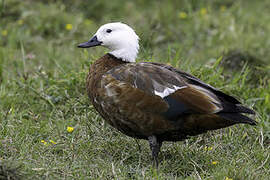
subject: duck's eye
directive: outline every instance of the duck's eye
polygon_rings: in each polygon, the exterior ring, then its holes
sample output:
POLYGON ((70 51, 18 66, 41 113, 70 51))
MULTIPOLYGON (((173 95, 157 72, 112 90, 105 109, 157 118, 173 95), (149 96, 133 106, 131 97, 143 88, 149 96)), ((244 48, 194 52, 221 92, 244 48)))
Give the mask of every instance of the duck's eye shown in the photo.
POLYGON ((107 29, 106 31, 107 33, 111 33, 113 31, 111 29, 107 29))

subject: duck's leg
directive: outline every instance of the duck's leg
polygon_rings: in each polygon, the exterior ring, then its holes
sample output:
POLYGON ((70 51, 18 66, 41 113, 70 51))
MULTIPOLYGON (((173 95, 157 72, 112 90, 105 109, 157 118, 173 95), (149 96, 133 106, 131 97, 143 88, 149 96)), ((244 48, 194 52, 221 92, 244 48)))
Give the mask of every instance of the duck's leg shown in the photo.
POLYGON ((158 156, 160 149, 162 145, 162 141, 159 141, 155 135, 150 136, 148 137, 148 141, 150 146, 151 152, 152 150, 153 166, 156 168, 158 168, 158 156))

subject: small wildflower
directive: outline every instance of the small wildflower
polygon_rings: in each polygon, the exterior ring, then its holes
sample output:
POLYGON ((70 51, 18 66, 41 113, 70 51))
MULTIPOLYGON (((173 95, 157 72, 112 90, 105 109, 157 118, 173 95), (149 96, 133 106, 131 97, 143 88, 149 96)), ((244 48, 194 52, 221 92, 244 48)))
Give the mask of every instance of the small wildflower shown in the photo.
POLYGON ((65 28, 67 29, 65 30, 70 30, 68 31, 72 30, 73 27, 72 24, 66 24, 65 28))
POLYGON ((67 127, 67 131, 70 133, 72 133, 74 130, 74 128, 72 127, 67 127))
POLYGON ((216 161, 212 161, 212 164, 215 165, 219 162, 216 161))
POLYGON ((2 30, 1 35, 3 36, 7 36, 8 32, 7 30, 2 30))
POLYGON ((234 180, 232 178, 226 177, 225 176, 225 180, 234 180))
POLYGON ((55 141, 51 140, 49 141, 53 144, 57 144, 55 141))
POLYGON ((213 150, 213 147, 209 147, 207 145, 204 149, 205 151, 209 151, 213 150))
POLYGON ((45 140, 41 140, 41 144, 42 143, 45 145, 47 145, 47 142, 45 140))
POLYGON ((186 19, 187 17, 187 13, 185 12, 180 12, 178 15, 180 19, 186 19))
POLYGON ((202 15, 206 15, 207 13, 207 9, 206 8, 202 8, 200 11, 201 16, 202 15))
POLYGON ((8 112, 8 114, 11 114, 12 113, 13 115, 14 111, 13 107, 11 107, 8 112))
POLYGON ((92 20, 89 19, 85 19, 84 22, 85 25, 88 26, 92 24, 92 20))
POLYGON ((21 19, 20 19, 16 22, 20 25, 21 25, 25 22, 21 19))
POLYGON ((227 7, 224 5, 223 4, 220 8, 220 11, 223 12, 225 11, 227 7))

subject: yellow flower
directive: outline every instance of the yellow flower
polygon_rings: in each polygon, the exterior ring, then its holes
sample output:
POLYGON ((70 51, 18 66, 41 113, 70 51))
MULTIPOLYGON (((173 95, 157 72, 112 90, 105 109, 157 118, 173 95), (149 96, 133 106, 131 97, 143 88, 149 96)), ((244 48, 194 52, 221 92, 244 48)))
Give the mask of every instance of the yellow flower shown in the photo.
POLYGON ((49 141, 53 144, 57 144, 55 141, 51 140, 49 141))
POLYGON ((25 22, 21 19, 16 22, 20 25, 21 25, 25 22))
POLYGON ((220 11, 223 12, 225 11, 227 7, 224 5, 223 4, 220 8, 220 11))
POLYGON ((65 28, 67 29, 65 30, 72 30, 73 27, 72 24, 66 24, 65 28))
POLYGON ((180 19, 186 19, 187 17, 187 13, 185 12, 180 12, 178 15, 180 19))
POLYGON ((7 36, 8 32, 7 30, 2 30, 1 35, 3 36, 7 36))
POLYGON ((47 142, 45 140, 41 140, 41 144, 42 143, 45 145, 47 145, 47 142))
POLYGON ((232 178, 226 177, 225 180, 234 180, 232 178))
POLYGON ((72 133, 74 130, 74 128, 72 127, 67 127, 67 131, 70 133, 72 133))
POLYGON ((207 146, 203 149, 206 151, 210 151, 214 148, 212 147, 210 147, 207 146))
POLYGON ((206 15, 207 13, 207 9, 206 8, 202 8, 200 11, 201 16, 202 15, 206 15))
POLYGON ((216 161, 212 161, 212 164, 215 165, 219 162, 216 161))

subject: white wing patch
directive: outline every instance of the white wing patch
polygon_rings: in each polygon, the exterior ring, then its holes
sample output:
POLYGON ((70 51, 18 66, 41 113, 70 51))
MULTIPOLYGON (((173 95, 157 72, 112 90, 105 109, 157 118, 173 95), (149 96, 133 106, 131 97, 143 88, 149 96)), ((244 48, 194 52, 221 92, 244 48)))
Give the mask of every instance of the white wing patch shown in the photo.
POLYGON ((162 98, 163 98, 171 94, 180 89, 188 87, 186 86, 182 86, 180 87, 173 85, 173 88, 168 88, 170 87, 165 88, 162 92, 156 91, 157 90, 154 91, 155 95, 160 96, 162 98))

